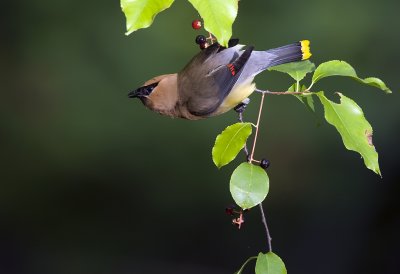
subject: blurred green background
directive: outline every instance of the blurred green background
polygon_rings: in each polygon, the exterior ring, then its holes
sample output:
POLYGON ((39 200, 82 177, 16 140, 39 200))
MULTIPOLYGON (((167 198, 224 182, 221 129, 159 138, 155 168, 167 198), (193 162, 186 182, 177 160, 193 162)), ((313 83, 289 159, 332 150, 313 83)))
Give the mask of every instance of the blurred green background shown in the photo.
MULTIPOLYGON (((225 127, 237 120, 234 112, 219 117, 194 122, 162 117, 145 109, 138 100, 127 99, 127 93, 155 75, 179 71, 198 50, 193 38, 200 33, 191 29, 191 21, 199 16, 187 1, 179 0, 168 10, 157 17, 152 27, 125 36, 125 19, 117 1, 22 1, 2 1, 0 11, 0 67, 1 73, 0 126, 0 273, 83 274, 102 273, 233 273, 249 257, 266 250, 265 236, 257 207, 248 213, 244 227, 238 231, 224 211, 225 207, 233 203, 229 191, 229 177, 234 168, 243 158, 219 171, 212 164, 211 151, 215 136, 225 127)), ((242 43, 255 45, 257 49, 268 49, 303 39, 312 40, 312 61, 317 64, 332 59, 345 60, 354 66, 361 77, 376 76, 384 80, 394 93, 390 95, 344 78, 328 78, 315 87, 335 98, 334 92, 340 91, 358 102, 374 129, 374 143, 379 153, 383 179, 366 169, 358 154, 345 150, 336 130, 321 119, 322 125, 293 97, 267 96, 256 156, 270 159, 270 192, 264 205, 273 239, 273 249, 285 262, 289 273, 400 273, 400 236, 399 165, 400 103, 398 70, 400 41, 398 12, 400 5, 397 0, 312 1, 242 0, 234 29, 234 37, 239 37, 242 43)), ((257 77, 258 87, 278 91, 285 90, 291 82, 287 75, 267 71, 257 77)), ((254 94, 246 115, 248 120, 255 121, 260 97, 254 94)))

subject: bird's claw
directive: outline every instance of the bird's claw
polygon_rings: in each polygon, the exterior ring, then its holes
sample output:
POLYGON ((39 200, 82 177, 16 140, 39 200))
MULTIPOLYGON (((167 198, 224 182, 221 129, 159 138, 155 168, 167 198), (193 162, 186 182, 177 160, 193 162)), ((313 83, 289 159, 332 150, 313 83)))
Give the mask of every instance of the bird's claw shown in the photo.
POLYGON ((243 113, 247 106, 250 102, 250 100, 251 99, 247 98, 245 99, 235 107, 234 106, 234 110, 238 113, 243 113))

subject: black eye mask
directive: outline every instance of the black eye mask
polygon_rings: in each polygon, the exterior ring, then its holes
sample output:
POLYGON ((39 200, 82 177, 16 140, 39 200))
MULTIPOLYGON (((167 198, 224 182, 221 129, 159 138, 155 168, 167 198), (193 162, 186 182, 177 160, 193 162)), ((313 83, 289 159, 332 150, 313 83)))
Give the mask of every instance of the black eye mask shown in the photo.
POLYGON ((131 98, 142 98, 147 96, 151 94, 151 93, 158 84, 158 82, 145 86, 143 86, 135 90, 128 93, 128 97, 131 98))

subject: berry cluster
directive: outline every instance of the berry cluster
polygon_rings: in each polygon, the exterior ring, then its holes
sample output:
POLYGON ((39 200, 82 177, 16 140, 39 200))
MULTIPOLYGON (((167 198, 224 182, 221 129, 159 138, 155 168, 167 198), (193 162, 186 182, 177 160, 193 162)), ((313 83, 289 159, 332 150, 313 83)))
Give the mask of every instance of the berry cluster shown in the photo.
MULTIPOLYGON (((211 45, 214 39, 212 35, 210 33, 210 35, 207 39, 204 35, 200 35, 196 36, 195 42, 200 46, 200 49, 204 49, 208 47, 209 45, 209 43, 207 41, 209 38, 211 45)), ((202 22, 199 20, 197 19, 192 21, 192 28, 196 30, 197 30, 201 29, 202 25, 202 22)))
POLYGON ((196 44, 198 44, 200 47, 200 49, 204 49, 208 47, 210 45, 208 45, 206 37, 203 35, 198 35, 195 40, 196 44))

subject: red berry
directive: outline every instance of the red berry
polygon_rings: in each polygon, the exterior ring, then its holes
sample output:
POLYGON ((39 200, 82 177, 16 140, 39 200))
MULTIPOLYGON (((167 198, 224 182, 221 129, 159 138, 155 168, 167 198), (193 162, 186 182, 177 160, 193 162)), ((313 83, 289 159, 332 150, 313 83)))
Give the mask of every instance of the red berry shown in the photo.
POLYGON ((201 21, 196 19, 197 20, 193 20, 192 23, 192 28, 198 30, 196 29, 200 29, 202 26, 202 25, 201 21))

